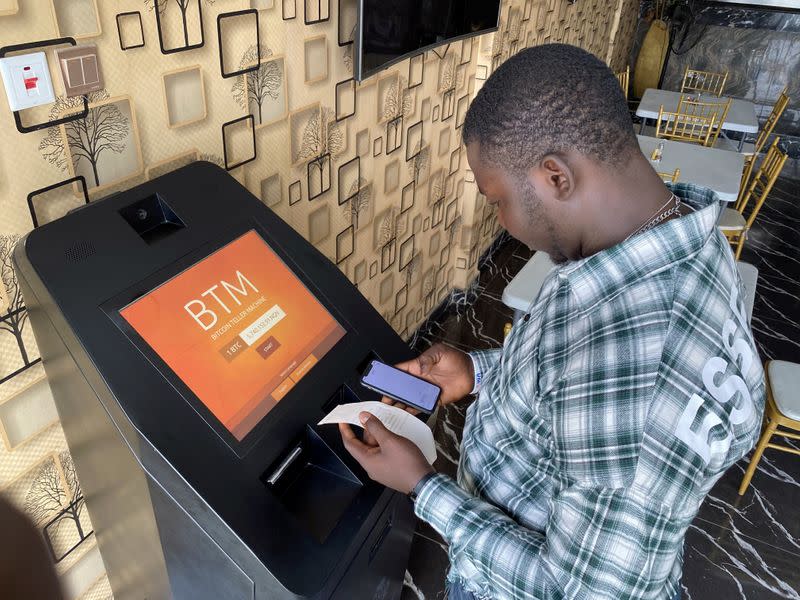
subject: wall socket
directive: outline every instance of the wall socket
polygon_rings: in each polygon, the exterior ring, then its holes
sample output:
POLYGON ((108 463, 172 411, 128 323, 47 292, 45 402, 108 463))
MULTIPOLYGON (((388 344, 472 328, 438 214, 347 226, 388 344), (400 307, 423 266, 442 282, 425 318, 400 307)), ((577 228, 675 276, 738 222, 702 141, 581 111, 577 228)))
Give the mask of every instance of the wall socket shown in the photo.
POLYGON ((0 70, 11 110, 16 111, 54 102, 55 98, 45 52, 38 52, 29 54, 0 58, 0 70))

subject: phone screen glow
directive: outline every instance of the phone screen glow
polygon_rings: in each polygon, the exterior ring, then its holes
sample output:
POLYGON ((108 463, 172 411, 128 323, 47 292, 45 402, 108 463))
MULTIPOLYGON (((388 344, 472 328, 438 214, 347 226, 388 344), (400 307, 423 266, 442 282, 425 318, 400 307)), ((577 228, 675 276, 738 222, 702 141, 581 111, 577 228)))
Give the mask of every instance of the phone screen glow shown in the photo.
POLYGON ((440 390, 437 386, 400 370, 377 361, 373 361, 368 371, 362 379, 362 383, 368 387, 400 401, 429 412, 432 412, 436 405, 440 390))

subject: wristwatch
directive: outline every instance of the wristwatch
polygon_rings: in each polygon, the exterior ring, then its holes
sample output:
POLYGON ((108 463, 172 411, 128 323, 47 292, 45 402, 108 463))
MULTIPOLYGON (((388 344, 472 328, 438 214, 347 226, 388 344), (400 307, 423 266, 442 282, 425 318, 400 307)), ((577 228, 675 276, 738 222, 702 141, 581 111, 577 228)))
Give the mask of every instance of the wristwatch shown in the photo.
POLYGON ((423 476, 410 492, 408 496, 412 503, 416 503, 419 494, 426 482, 438 473, 434 471, 423 476))

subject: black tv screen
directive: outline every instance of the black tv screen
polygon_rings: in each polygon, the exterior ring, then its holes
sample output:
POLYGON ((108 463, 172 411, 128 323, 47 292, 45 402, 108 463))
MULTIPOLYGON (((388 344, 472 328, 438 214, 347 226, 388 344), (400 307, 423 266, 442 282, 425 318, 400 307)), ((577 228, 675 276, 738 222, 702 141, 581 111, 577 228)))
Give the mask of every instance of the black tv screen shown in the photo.
POLYGON ((384 0, 360 0, 359 33, 356 37, 357 49, 357 72, 362 80, 379 70, 424 49, 452 41, 456 39, 475 35, 496 29, 498 25, 500 0, 395 0, 388 2, 384 0))

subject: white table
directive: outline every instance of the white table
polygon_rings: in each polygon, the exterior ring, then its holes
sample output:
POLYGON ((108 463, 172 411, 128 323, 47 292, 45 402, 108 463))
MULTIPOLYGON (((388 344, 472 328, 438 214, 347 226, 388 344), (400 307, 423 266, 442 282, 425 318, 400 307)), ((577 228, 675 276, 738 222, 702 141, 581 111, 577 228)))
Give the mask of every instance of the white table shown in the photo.
POLYGON ((549 255, 541 251, 537 251, 529 261, 516 275, 503 291, 502 298, 503 303, 514 310, 513 322, 516 323, 528 309, 533 300, 537 296, 546 277, 555 266, 549 255))
MULTIPOLYGON (((504 289, 502 296, 503 303, 514 310, 513 322, 516 324, 526 312, 538 294, 546 277, 555 266, 547 253, 538 250, 529 261, 504 289)), ((752 314, 757 285, 758 269, 752 265, 741 261, 736 263, 737 270, 742 280, 744 288, 744 301, 747 318, 750 323, 752 314)))
MULTIPOLYGON (((676 112, 682 93, 674 91, 647 88, 636 111, 636 116, 642 118, 641 133, 647 119, 657 119, 662 104, 665 111, 676 112)), ((726 119, 721 128, 726 131, 733 131, 745 134, 756 134, 759 130, 759 125, 754 103, 746 100, 733 98, 726 119)), ((724 96, 718 97, 706 93, 700 100, 711 102, 726 102, 729 98, 724 96)), ((744 134, 739 144, 740 152, 744 143, 744 134)))
POLYGON ((734 202, 738 196, 745 157, 742 153, 705 147, 701 145, 661 139, 638 135, 639 146, 649 161, 653 151, 660 142, 664 143, 661 161, 657 163, 650 161, 651 165, 660 173, 673 173, 676 167, 680 169, 679 181, 695 184, 714 190, 722 202, 734 202))

